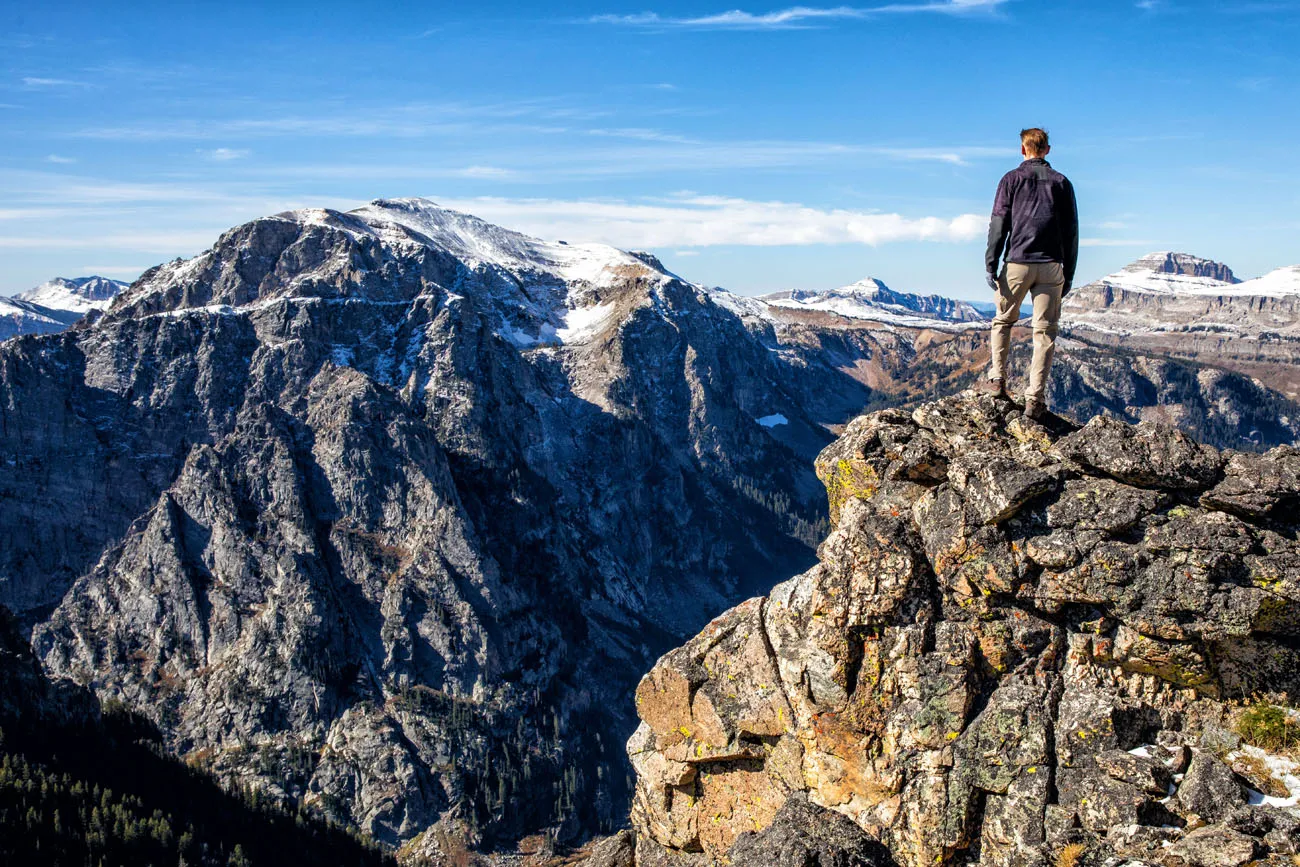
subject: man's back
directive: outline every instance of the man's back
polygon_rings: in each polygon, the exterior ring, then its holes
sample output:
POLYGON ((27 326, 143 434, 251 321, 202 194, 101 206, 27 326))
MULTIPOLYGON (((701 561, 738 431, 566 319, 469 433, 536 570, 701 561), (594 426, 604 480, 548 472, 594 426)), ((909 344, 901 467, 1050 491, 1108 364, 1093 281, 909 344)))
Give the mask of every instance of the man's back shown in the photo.
POLYGON ((991 273, 996 273, 1004 247, 1007 262, 1023 264, 1057 262, 1062 264, 1067 285, 1072 282, 1077 261, 1078 241, 1078 219, 1074 192, 1070 181, 1041 158, 1029 158, 1004 176, 998 186, 993 209, 985 268, 991 273))

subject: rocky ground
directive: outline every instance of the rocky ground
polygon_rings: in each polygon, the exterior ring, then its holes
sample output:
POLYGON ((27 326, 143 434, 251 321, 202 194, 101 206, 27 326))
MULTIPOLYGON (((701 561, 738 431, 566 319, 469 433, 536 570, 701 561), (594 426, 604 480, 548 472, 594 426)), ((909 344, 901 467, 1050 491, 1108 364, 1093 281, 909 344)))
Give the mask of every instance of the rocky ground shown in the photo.
POLYGON ((1011 866, 1123 862, 1181 867, 1235 867, 1259 860, 1287 864, 1300 847, 1293 762, 1279 743, 1242 744, 1242 718, 1269 717, 1289 731, 1294 711, 1265 704, 1242 710, 1263 695, 1280 704, 1300 686, 1299 452, 1283 446, 1264 455, 1219 452, 1167 427, 1097 418, 1081 428, 1064 421, 1030 422, 1011 403, 965 394, 905 411, 888 410, 859 418, 816 462, 830 495, 833 525, 814 568, 723 614, 692 641, 662 658, 636 690, 642 724, 627 746, 638 776, 633 815, 636 865, 969 864, 1011 866))

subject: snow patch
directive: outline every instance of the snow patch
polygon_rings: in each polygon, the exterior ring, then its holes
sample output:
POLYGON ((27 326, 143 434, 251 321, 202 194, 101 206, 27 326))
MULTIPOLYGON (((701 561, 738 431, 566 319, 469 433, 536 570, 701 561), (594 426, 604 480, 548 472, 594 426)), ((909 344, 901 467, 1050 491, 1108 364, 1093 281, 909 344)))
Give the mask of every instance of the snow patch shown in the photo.
POLYGON ((588 342, 606 327, 614 311, 614 305, 610 302, 589 307, 567 310, 564 315, 564 324, 554 332, 556 337, 562 344, 580 344, 588 342))
POLYGON ((758 424, 764 427, 769 428, 788 424, 788 419, 782 414, 776 413, 757 419, 758 424))

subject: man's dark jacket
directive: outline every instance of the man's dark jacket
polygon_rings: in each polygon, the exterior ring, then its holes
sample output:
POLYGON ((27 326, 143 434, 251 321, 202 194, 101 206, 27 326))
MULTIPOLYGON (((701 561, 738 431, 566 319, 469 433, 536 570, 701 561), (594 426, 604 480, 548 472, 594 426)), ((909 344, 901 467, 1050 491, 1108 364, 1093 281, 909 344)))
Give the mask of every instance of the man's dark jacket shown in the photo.
POLYGON ((998 186, 992 213, 986 253, 986 269, 991 274, 997 274, 1004 249, 1007 262, 1022 264, 1057 262, 1062 264, 1066 286, 1072 285, 1077 263, 1079 239, 1077 205, 1073 188, 1069 180, 1042 158, 1030 158, 1004 176, 998 186))

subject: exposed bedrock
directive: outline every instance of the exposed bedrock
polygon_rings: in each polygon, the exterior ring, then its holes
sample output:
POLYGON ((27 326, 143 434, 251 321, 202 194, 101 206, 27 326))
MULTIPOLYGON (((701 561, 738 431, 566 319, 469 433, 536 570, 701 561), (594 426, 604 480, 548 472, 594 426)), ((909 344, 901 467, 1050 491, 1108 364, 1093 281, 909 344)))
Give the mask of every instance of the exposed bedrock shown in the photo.
POLYGON ((633 811, 640 864, 662 856, 700 865, 725 863, 739 841, 774 824, 792 798, 847 816, 904 867, 953 863, 1013 867, 1050 864, 1072 842, 1094 854, 1190 865, 1218 844, 1254 857, 1287 853, 1297 821, 1288 809, 1267 806, 1221 758, 1236 745, 1228 735, 1231 701, 1264 692, 1293 692, 1300 677, 1300 552, 1294 503, 1299 454, 1285 447, 1262 455, 1220 453, 1168 427, 1095 418, 1086 426, 1031 423, 1010 403, 965 393, 906 412, 890 410, 860 417, 818 458, 817 469, 829 492, 833 526, 812 569, 724 613, 689 643, 663 657, 637 688, 640 727, 627 746, 638 775, 633 811), (1230 743, 1215 749, 1214 732, 1230 743))

